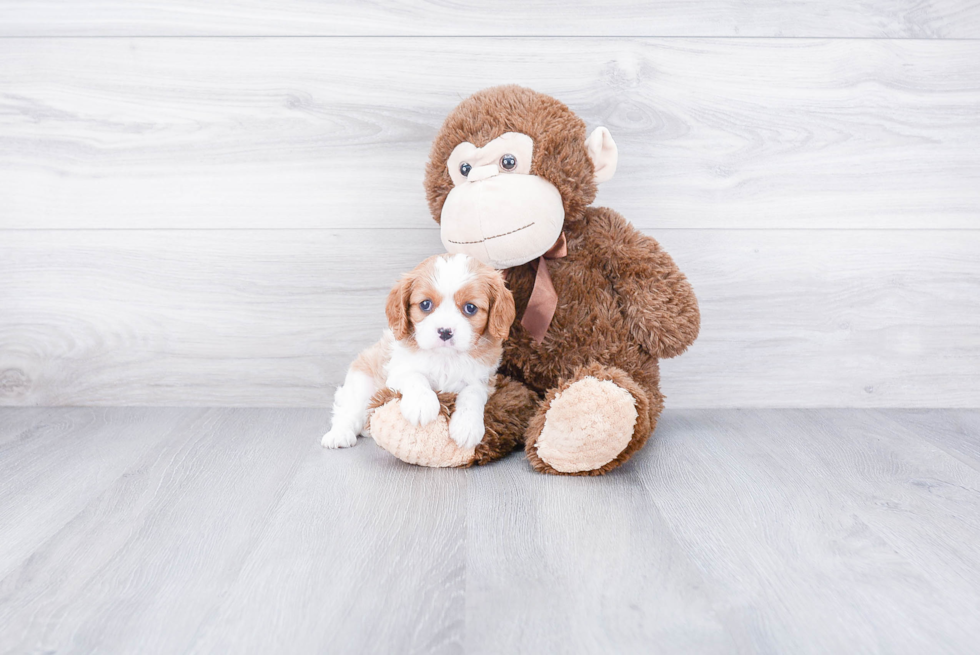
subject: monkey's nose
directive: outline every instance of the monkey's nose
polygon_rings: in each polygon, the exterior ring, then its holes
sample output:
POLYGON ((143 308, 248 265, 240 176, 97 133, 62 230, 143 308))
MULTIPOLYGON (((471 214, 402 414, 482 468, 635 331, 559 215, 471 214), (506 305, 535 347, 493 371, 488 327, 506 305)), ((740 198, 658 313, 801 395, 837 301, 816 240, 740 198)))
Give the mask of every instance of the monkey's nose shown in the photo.
POLYGON ((453 335, 452 329, 446 328, 438 328, 437 331, 441 340, 446 341, 450 340, 453 335))
POLYGON ((482 166, 472 168, 467 176, 467 180, 470 182, 475 182, 495 176, 500 172, 497 164, 489 164, 482 166))

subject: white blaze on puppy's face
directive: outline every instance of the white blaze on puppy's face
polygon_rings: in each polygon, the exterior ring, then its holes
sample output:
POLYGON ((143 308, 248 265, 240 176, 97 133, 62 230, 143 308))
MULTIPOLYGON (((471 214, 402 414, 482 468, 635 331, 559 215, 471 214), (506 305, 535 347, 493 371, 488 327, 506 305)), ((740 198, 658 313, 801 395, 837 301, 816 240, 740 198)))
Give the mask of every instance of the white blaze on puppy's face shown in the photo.
MULTIPOLYGON (((474 330, 462 307, 457 304, 456 294, 475 277, 469 266, 468 259, 465 255, 455 255, 448 258, 437 258, 434 262, 429 275, 413 287, 410 299, 411 306, 410 310, 416 342, 421 349, 451 348, 465 352, 474 345, 474 330)), ((470 310, 474 306, 469 299, 461 304, 470 310)))

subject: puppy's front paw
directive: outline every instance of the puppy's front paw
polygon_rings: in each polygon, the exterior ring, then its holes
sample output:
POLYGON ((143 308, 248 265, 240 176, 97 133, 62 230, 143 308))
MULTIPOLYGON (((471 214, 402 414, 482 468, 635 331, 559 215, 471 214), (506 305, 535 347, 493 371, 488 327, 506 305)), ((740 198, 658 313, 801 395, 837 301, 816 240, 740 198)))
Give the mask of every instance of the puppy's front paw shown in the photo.
POLYGON ((408 392, 403 392, 400 404, 402 415, 412 426, 424 426, 436 419, 440 409, 440 404, 437 394, 430 389, 419 389, 408 392))
POLYGON ((463 409, 455 412, 450 419, 449 430, 450 436, 460 448, 473 448, 481 442, 485 433, 484 417, 482 407, 480 411, 463 409))
POLYGON ((345 429, 341 427, 334 427, 322 437, 321 444, 324 448, 329 448, 333 449, 350 447, 356 445, 357 435, 355 431, 349 429, 345 429))

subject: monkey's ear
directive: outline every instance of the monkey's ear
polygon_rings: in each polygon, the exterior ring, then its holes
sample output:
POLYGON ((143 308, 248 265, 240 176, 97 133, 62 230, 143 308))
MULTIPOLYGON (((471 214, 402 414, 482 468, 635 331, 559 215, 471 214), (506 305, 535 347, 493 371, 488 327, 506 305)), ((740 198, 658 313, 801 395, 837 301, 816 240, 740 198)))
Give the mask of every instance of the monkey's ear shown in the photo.
POLYGON ((412 283, 411 277, 405 276, 393 287, 388 296, 385 309, 386 317, 395 339, 401 340, 407 337, 411 330, 408 313, 408 305, 410 298, 412 283))
POLYGON ((604 127, 597 127, 586 140, 586 145, 589 156, 593 163, 595 171, 595 182, 599 184, 612 178, 616 170, 618 161, 618 149, 608 129, 604 127))

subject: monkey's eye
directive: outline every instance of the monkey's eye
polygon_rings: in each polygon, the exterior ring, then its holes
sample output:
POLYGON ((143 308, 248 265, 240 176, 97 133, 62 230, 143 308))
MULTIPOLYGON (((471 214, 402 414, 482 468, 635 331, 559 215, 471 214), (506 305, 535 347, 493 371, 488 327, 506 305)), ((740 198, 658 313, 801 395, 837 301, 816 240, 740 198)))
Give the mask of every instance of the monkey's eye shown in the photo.
POLYGON ((506 154, 501 158, 500 163, 501 167, 506 170, 513 170, 517 165, 517 161, 515 156, 511 154, 506 154))
POLYGON ((472 168, 470 164, 464 162, 460 166, 460 172, 464 177, 467 176, 471 169, 472 168))
POLYGON ((463 307, 463 311, 466 315, 471 316, 475 315, 478 310, 477 306, 472 303, 466 303, 463 307))
POLYGON ((432 308, 432 300, 426 299, 419 303, 419 308, 424 312, 429 312, 432 308))

